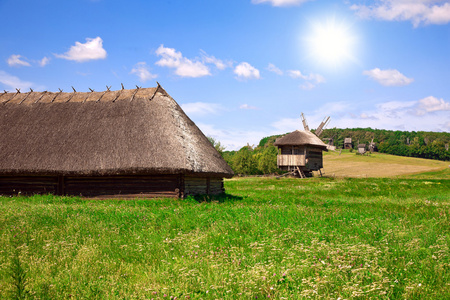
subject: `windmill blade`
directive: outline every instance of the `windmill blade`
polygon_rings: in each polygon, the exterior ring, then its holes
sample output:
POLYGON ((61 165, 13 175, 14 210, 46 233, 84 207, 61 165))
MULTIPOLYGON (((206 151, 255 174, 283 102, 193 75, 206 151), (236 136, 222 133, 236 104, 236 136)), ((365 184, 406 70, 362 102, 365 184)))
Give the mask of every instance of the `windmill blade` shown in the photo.
POLYGON ((303 113, 301 113, 302 120, 303 126, 305 131, 310 131, 309 127, 307 123, 303 113))
POLYGON ((317 129, 316 132, 315 131, 317 137, 318 137, 322 134, 323 130, 324 127, 326 126, 330 119, 329 115, 328 118, 327 116, 325 120, 324 118, 324 122, 323 120, 317 129))

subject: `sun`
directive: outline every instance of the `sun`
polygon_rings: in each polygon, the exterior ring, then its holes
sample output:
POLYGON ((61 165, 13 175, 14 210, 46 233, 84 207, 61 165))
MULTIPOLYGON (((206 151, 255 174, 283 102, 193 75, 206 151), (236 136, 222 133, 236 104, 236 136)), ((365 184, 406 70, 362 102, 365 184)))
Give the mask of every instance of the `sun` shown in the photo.
POLYGON ((349 60, 354 60, 354 51, 356 39, 351 29, 351 26, 343 22, 337 22, 335 18, 333 18, 323 22, 313 22, 309 34, 306 39, 309 50, 309 54, 317 60, 318 62, 335 67, 349 60))

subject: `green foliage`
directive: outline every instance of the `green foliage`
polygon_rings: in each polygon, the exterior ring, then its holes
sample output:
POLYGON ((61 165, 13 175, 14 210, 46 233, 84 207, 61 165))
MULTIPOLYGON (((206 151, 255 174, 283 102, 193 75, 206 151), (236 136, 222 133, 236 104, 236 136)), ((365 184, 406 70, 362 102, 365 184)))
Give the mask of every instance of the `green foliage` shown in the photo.
POLYGON ((450 160, 450 151, 446 151, 445 144, 450 144, 450 133, 442 132, 422 132, 424 131, 414 132, 382 130, 367 128, 343 129, 334 128, 330 129, 325 129, 321 137, 324 138, 334 138, 334 143, 337 148, 342 148, 343 144, 344 138, 351 137, 354 147, 359 143, 369 144, 372 140, 378 144, 378 152, 402 156, 416 157, 440 160, 450 160))
POLYGON ((277 166, 277 157, 278 151, 277 147, 276 147, 272 145, 268 145, 270 146, 265 147, 261 153, 259 154, 261 154, 257 161, 258 166, 258 170, 264 174, 270 174, 277 173, 279 170, 277 166))
MULTIPOLYGON (((440 132, 411 132, 382 130, 367 128, 343 129, 334 128, 330 129, 325 129, 320 138, 334 138, 334 145, 338 148, 343 148, 344 139, 348 136, 352 138, 354 150, 350 148, 350 152, 357 151, 356 147, 358 143, 363 143, 367 145, 373 140, 377 145, 379 152, 393 155, 442 160, 450 160, 450 151, 446 150, 445 145, 450 143, 450 133, 440 132)), ((246 146, 237 151, 224 151, 224 148, 218 150, 236 174, 251 175, 268 174, 281 173, 276 165, 277 149, 273 144, 277 138, 282 136, 281 134, 262 138, 256 148, 246 146)), ((211 138, 209 138, 213 145, 220 145, 220 143, 211 138)))
POLYGON ((245 146, 242 148, 234 155, 233 160, 233 171, 237 174, 249 175, 250 174, 255 174, 257 170, 257 161, 255 156, 254 158, 253 149, 249 146, 245 146))
POLYGON ((226 147, 222 145, 221 145, 220 141, 218 141, 212 137, 209 136, 207 137, 208 139, 214 147, 222 156, 223 158, 223 151, 224 151, 226 147))
POLYGON ((316 178, 306 179, 240 178, 225 181, 226 195, 208 198, 129 200, 92 200, 47 196, 0 198, 0 299, 16 291, 11 279, 11 238, 16 232, 27 236, 18 243, 20 268, 26 271, 28 297, 35 299, 179 299, 316 299, 450 299, 450 293, 450 224, 450 180, 428 178, 415 179, 346 179, 316 178))

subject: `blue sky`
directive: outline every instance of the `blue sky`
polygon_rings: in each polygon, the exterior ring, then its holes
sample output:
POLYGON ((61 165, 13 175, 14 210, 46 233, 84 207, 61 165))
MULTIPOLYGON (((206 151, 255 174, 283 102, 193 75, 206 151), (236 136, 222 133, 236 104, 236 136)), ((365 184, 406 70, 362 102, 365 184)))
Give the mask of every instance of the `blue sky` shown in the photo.
POLYGON ((311 128, 316 128, 325 116, 332 116, 328 128, 366 127, 395 130, 450 131, 450 1, 434 0, 379 0, 373 1, 351 0, 338 1, 316 0, 168 0, 164 1, 64 0, 0 0, 0 11, 3 20, 0 48, 0 90, 14 91, 19 87, 23 93, 31 88, 37 91, 72 91, 72 86, 78 91, 104 91, 107 85, 113 89, 140 87, 154 87, 158 81, 206 135, 216 138, 231 151, 247 144, 257 144, 262 137, 301 129, 300 112, 304 113, 311 128))

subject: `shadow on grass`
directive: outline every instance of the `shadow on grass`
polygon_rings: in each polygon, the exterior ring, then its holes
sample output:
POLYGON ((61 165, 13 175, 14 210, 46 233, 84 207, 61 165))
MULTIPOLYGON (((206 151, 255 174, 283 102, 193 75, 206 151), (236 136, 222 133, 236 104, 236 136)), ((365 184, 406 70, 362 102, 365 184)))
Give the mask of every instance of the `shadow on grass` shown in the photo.
POLYGON ((190 195, 185 199, 192 199, 200 203, 203 202, 219 202, 217 203, 232 202, 244 200, 242 196, 238 196, 226 193, 221 193, 223 194, 213 195, 202 194, 196 195, 190 195))

